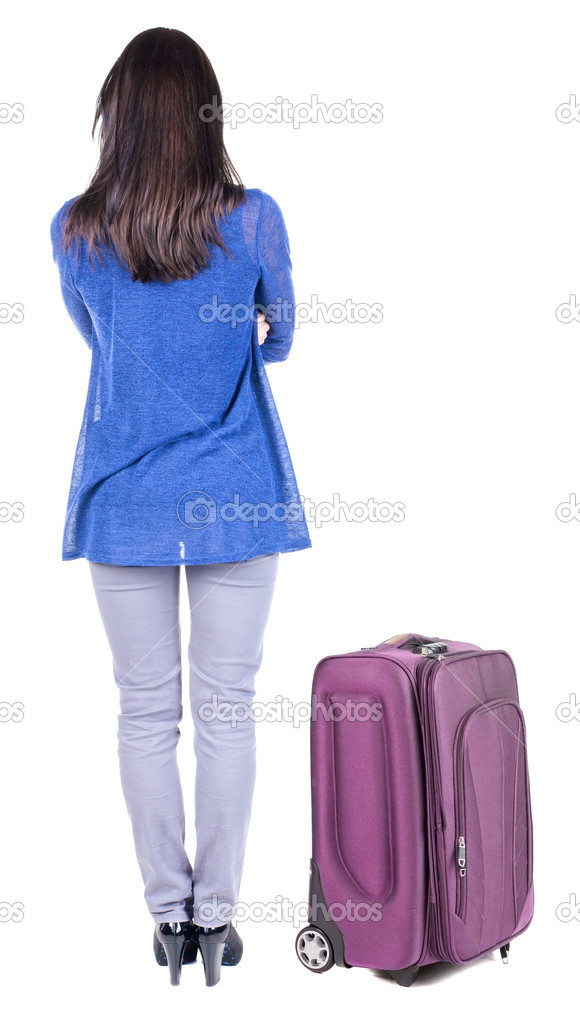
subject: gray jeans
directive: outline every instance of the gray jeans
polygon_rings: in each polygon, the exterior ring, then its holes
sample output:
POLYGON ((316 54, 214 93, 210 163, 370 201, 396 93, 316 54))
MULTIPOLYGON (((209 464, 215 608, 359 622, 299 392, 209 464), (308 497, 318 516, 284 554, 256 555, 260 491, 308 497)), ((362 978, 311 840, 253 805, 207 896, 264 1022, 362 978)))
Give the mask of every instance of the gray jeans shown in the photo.
POLYGON ((217 926, 230 917, 239 892, 255 779, 255 724, 251 712, 234 708, 235 728, 226 705, 251 705, 255 692, 255 677, 262 660, 263 640, 275 585, 279 554, 267 554, 245 561, 207 565, 165 566, 123 566, 89 562, 98 605, 113 656, 114 679, 121 695, 117 737, 122 788, 131 821, 137 858, 144 883, 144 898, 155 922, 187 920, 191 917, 201 926, 217 926), (188 651, 190 705, 194 723, 196 852, 193 869, 184 848, 185 826, 182 792, 176 756, 182 715, 181 642, 179 615, 181 567, 186 573, 191 621, 188 651))

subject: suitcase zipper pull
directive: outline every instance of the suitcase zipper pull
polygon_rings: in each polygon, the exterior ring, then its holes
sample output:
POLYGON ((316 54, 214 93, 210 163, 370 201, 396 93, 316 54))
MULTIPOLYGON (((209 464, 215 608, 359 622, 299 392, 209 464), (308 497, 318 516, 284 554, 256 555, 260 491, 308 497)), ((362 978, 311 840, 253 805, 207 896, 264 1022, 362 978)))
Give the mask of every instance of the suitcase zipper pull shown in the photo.
POLYGON ((461 877, 465 876, 466 870, 466 851, 465 838, 461 835, 458 839, 457 848, 457 860, 459 868, 459 874, 461 877))

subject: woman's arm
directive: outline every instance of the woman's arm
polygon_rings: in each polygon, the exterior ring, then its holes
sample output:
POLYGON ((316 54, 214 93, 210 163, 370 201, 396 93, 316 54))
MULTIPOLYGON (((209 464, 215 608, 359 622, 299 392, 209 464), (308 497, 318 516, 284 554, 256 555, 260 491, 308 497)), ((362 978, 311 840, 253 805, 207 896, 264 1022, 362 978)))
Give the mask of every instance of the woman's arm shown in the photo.
POLYGON ((261 347, 264 362, 284 361, 288 356, 292 345, 294 331, 294 307, 295 303, 289 242, 284 220, 278 204, 267 193, 262 193, 262 202, 257 231, 257 247, 261 276, 256 288, 255 301, 261 307, 270 326, 268 334, 261 347))
POLYGON ((50 229, 53 249, 53 258, 59 270, 61 289, 64 302, 71 319, 89 348, 92 348, 93 323, 89 312, 81 295, 72 278, 69 267, 61 246, 60 210, 52 220, 50 229))

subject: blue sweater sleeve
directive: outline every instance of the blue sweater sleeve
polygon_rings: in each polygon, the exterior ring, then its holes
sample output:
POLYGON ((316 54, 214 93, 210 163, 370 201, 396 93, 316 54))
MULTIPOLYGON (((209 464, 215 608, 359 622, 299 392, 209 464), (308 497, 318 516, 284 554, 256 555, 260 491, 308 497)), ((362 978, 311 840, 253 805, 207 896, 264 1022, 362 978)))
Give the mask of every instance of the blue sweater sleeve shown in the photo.
POLYGON ((93 323, 90 314, 82 297, 71 275, 67 260, 61 246, 61 232, 60 217, 61 211, 59 210, 52 220, 50 229, 53 252, 53 259, 59 270, 61 290, 65 305, 71 319, 89 348, 92 348, 93 323))
POLYGON ((257 230, 257 249, 261 275, 256 288, 255 301, 261 308, 271 326, 265 341, 260 347, 264 362, 280 362, 288 357, 292 344, 294 332, 295 299, 293 285, 289 241, 281 210, 273 198, 262 192, 262 202, 257 230))

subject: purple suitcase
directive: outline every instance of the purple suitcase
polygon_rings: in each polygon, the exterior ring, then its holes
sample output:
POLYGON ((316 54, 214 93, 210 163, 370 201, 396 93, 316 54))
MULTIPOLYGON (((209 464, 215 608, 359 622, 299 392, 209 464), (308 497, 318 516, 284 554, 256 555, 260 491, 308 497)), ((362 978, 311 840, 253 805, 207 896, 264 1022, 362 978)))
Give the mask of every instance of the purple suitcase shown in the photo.
POLYGON ((504 650, 484 650, 472 644, 407 633, 362 650, 322 658, 314 671, 311 712, 312 838, 308 924, 296 937, 298 959, 313 972, 326 972, 333 964, 386 970, 404 987, 414 982, 420 966, 441 960, 462 965, 498 948, 505 963, 511 938, 525 931, 533 915, 532 826, 524 719, 519 704, 515 668, 504 650))

